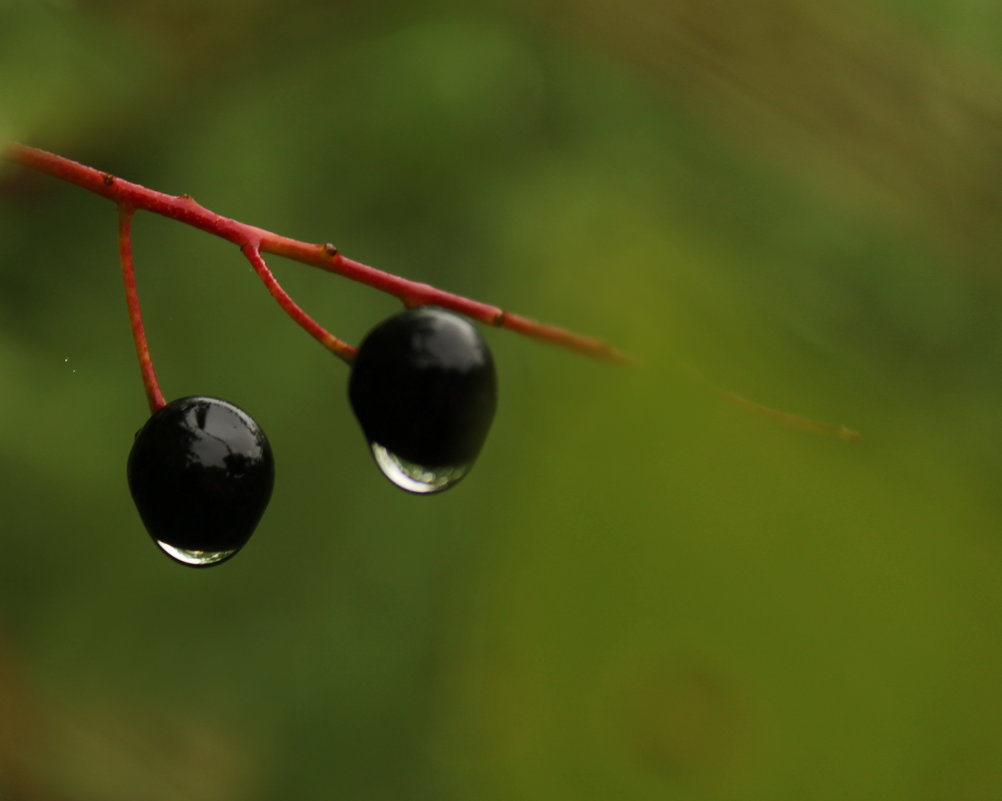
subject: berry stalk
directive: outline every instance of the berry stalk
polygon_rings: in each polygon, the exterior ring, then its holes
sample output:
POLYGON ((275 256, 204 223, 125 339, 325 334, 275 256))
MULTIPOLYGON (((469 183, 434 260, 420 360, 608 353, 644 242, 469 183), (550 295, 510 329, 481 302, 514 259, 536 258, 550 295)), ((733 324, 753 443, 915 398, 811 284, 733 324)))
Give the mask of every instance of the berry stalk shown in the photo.
POLYGON ((334 336, 316 322, 287 294, 273 274, 258 249, 250 245, 245 245, 242 250, 247 259, 266 287, 282 308, 292 319, 326 348, 350 365, 354 360, 357 349, 334 336))
POLYGON ((151 412, 156 412, 167 404, 160 389, 147 342, 135 278, 131 239, 133 209, 123 205, 119 205, 118 227, 119 251, 131 329, 144 386, 151 412))

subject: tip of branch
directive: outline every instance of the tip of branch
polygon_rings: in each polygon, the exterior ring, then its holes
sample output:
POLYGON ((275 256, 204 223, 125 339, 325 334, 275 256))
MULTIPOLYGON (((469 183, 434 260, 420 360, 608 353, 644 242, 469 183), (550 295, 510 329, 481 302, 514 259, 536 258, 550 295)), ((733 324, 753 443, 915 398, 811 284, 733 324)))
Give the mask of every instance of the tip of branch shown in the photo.
POLYGON ((624 367, 637 367, 641 362, 631 355, 618 350, 604 343, 600 343, 601 348, 598 352, 598 355, 605 360, 624 367))

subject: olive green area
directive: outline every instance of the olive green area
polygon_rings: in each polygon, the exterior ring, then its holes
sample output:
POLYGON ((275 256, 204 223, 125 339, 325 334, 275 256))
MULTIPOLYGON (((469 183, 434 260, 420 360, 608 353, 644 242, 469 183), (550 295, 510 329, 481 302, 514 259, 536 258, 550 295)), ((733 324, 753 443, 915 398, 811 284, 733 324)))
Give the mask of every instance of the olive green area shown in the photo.
MULTIPOLYGON (((998 487, 1002 433, 1002 194, 1002 5, 971 2, 724 0, 385 3, 5 0, 0 1, 0 139, 20 139, 295 238, 334 243, 352 258, 606 339, 636 357, 635 367, 614 367, 501 331, 485 330, 499 369, 500 409, 480 461, 459 487, 436 497, 407 496, 379 475, 347 404, 347 369, 284 317, 231 244, 145 213, 134 224, 137 273, 151 347, 166 396, 219 395, 247 409, 271 437, 278 472, 272 504, 246 549, 221 567, 195 571, 170 562, 146 536, 127 492, 124 462, 147 413, 120 287, 113 206, 77 188, 3 164, 0 184, 0 799, 72 801, 472 800, 977 801, 1002 797, 1002 504, 998 487), (800 418, 859 431, 856 440, 800 418)), ((325 326, 352 343, 399 306, 391 297, 276 257, 270 262, 289 292, 325 326)))

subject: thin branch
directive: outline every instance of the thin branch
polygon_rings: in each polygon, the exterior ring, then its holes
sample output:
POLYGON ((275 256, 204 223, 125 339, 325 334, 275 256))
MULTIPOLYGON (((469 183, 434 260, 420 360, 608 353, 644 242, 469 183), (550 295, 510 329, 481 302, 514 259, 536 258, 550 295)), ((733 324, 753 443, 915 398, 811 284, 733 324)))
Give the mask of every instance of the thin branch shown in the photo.
MULTIPOLYGON (((295 303, 282 288, 263 259, 262 252, 275 254, 346 277, 398 298, 405 306, 436 305, 465 315, 484 324, 502 328, 607 361, 623 364, 633 363, 631 358, 601 341, 506 311, 499 308, 386 272, 344 257, 332 244, 315 244, 292 239, 212 212, 187 195, 175 196, 153 190, 49 152, 21 144, 12 144, 3 154, 8 160, 65 181, 112 200, 118 206, 120 250, 130 319, 146 392, 153 411, 164 405, 146 342, 136 290, 131 251, 131 220, 136 210, 150 211, 205 231, 236 244, 285 312, 321 344, 350 365, 357 350, 328 332, 295 303)), ((693 369, 688 370, 729 401, 793 426, 831 434, 847 440, 859 440, 859 432, 841 425, 822 423, 757 403, 711 384, 693 369)))
POLYGON ((858 431, 841 424, 829 423, 819 421, 762 404, 716 385, 699 371, 687 364, 680 363, 681 367, 689 377, 701 383, 728 401, 757 413, 777 420, 788 426, 836 436, 841 439, 849 441, 857 441, 862 439, 862 434, 858 431))
POLYGON ((729 391, 716 387, 712 387, 725 398, 737 404, 756 412, 773 418, 793 427, 834 435, 843 440, 856 441, 862 439, 861 433, 844 425, 821 422, 785 411, 766 406, 729 391))
POLYGON ((237 244, 246 253, 273 253, 337 274, 395 296, 407 306, 433 304, 460 313, 485 324, 506 329, 582 353, 591 357, 617 363, 631 363, 630 358, 601 341, 508 312, 500 308, 445 291, 423 283, 412 281, 344 257, 332 245, 309 243, 287 237, 219 215, 200 205, 189 195, 176 196, 152 190, 52 153, 21 144, 13 144, 6 149, 5 156, 8 160, 68 182, 111 200, 121 207, 152 212, 203 230, 237 244))

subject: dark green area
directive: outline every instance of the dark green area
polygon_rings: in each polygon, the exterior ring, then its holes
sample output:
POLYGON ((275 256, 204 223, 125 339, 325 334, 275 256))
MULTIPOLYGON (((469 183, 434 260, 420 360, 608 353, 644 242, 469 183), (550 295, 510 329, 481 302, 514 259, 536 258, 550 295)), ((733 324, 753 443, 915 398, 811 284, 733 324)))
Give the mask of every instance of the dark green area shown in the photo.
MULTIPOLYGON (((456 489, 431 498, 402 494, 378 474, 347 404, 347 370, 284 317, 232 245, 148 214, 135 220, 136 266, 150 343, 166 396, 219 395, 246 409, 269 434, 278 471, 272 504, 247 548, 218 569, 190 570, 168 561, 149 540, 127 494, 124 460, 147 415, 121 292, 112 206, 71 186, 3 164, 0 179, 0 798, 81 800, 580 799, 981 801, 1002 796, 1002 558, 1000 338, 998 12, 986 4, 688 0, 503 3, 147 2, 0 2, 0 139, 24 140, 282 234, 335 245, 361 261, 606 339, 638 360, 622 370, 496 330, 484 330, 499 370, 499 412, 477 467, 456 489), (733 397, 860 431, 858 442, 785 421, 733 397)), ((336 334, 354 343, 399 305, 369 289, 274 257, 269 261, 290 294, 336 334)))

